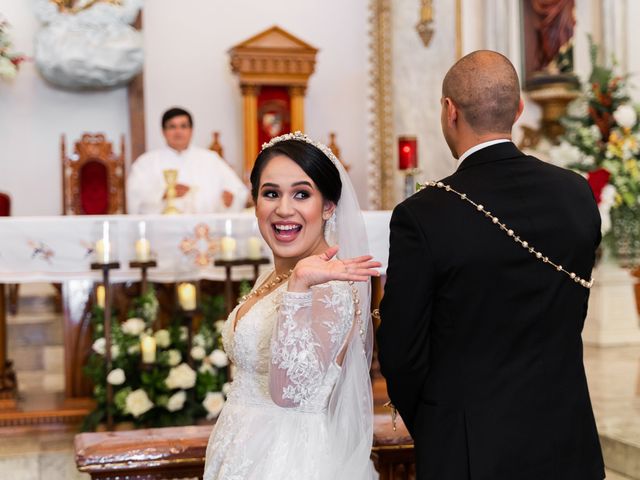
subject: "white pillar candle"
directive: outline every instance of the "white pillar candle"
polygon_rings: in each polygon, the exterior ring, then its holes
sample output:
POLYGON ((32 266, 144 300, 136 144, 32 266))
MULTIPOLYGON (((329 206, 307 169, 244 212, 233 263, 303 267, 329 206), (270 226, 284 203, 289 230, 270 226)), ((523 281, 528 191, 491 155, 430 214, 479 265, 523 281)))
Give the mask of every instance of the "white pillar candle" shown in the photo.
POLYGON ((109 238, 109 221, 103 221, 102 228, 102 238, 96 242, 95 250, 98 263, 109 263, 111 256, 111 246, 109 238))
POLYGON ((236 255, 237 242, 234 238, 229 236, 226 236, 221 238, 221 256, 223 260, 233 260, 236 255))
POLYGON ((141 341, 141 345, 142 359, 143 363, 154 363, 156 358, 156 341, 154 337, 149 335, 144 335, 141 341))
POLYGON ((96 242, 95 249, 97 263, 109 263, 110 259, 110 254, 111 246, 108 240, 101 239, 96 242))
POLYGON ((247 241, 247 255, 249 259, 256 260, 262 258, 262 242, 260 238, 254 236, 250 236, 247 241))
POLYGON ((105 308, 106 293, 104 285, 98 285, 97 289, 96 290, 96 302, 99 307, 103 309, 105 308))
POLYGON ((183 310, 187 311, 196 310, 196 289, 194 284, 190 283, 182 283, 177 286, 178 300, 180 305, 183 310))
POLYGON ((135 248, 136 260, 140 262, 148 262, 150 259, 150 242, 145 238, 139 238, 135 243, 135 248))

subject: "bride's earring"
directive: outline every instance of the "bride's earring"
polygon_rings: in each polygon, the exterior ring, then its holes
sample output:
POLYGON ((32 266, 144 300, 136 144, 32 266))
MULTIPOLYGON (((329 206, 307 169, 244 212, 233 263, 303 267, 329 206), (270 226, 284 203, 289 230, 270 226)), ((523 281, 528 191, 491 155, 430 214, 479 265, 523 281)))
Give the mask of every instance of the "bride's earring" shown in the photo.
POLYGON ((324 228, 324 233, 325 239, 330 245, 336 242, 336 216, 334 211, 330 217, 326 220, 324 228))

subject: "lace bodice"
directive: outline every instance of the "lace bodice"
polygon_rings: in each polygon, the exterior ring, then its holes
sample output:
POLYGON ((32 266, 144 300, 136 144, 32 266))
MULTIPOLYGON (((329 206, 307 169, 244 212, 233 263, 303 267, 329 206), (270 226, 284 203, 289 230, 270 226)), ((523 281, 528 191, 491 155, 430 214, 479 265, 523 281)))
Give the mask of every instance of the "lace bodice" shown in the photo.
POLYGON ((238 403, 282 407, 303 412, 320 412, 325 410, 334 385, 340 374, 340 367, 336 362, 351 329, 354 316, 354 307, 351 290, 346 282, 330 282, 312 287, 311 292, 303 293, 286 292, 286 283, 256 302, 237 323, 235 332, 233 331, 238 307, 230 314, 223 331, 223 344, 236 368, 235 374, 228 400, 238 403))

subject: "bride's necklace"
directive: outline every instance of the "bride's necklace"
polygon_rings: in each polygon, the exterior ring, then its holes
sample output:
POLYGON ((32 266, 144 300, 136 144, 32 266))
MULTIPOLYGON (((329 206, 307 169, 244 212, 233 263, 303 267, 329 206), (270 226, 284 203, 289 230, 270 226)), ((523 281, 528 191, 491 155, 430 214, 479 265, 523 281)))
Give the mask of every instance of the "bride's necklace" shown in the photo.
POLYGON ((265 282, 262 286, 255 290, 240 298, 240 303, 244 303, 249 299, 256 296, 260 296, 268 292, 283 282, 288 279, 293 271, 291 268, 289 271, 281 275, 277 275, 273 280, 269 282, 265 282))

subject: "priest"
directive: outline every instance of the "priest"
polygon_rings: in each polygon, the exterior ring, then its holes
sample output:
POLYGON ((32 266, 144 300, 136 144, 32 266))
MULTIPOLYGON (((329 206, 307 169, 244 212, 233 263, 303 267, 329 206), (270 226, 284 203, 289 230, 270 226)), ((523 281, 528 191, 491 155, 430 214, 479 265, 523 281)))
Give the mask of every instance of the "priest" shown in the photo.
POLYGON ((162 213, 165 207, 167 186, 164 176, 164 171, 173 169, 178 172, 174 205, 182 213, 215 213, 240 211, 245 206, 248 196, 248 189, 232 169, 217 153, 190 145, 193 131, 193 123, 191 114, 182 108, 171 108, 162 115, 162 128, 167 146, 161 149, 145 153, 134 162, 127 180, 127 205, 129 214, 155 214, 162 213))

